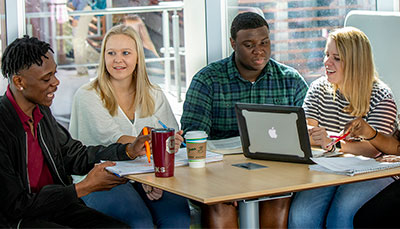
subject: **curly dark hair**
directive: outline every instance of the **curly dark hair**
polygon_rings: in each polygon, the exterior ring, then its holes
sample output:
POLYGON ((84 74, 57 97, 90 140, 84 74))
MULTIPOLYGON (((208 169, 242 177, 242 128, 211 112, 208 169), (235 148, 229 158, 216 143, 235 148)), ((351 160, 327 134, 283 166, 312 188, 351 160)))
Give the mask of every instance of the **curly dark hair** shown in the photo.
POLYGON ((245 12, 237 15, 234 19, 232 23, 230 33, 231 31, 231 38, 236 41, 236 35, 239 30, 252 29, 258 28, 266 25, 269 30, 269 26, 267 22, 263 17, 256 13, 250 12, 245 12))
POLYGON ((41 57, 49 58, 45 56, 49 50, 54 53, 49 44, 34 37, 29 37, 28 35, 24 35, 22 38, 18 38, 9 45, 8 45, 3 54, 1 60, 1 67, 3 76, 11 80, 12 76, 19 73, 20 70, 27 69, 34 64, 41 66, 43 62, 41 57))

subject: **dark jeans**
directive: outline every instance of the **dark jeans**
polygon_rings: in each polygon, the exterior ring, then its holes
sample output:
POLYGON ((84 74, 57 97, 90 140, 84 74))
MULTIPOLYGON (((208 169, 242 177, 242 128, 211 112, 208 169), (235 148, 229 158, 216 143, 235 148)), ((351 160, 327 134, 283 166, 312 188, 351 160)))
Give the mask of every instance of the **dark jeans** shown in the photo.
POLYGON ((356 214, 354 218, 354 228, 399 228, 400 226, 399 216, 400 204, 400 180, 397 180, 388 186, 361 207, 356 214))
MULTIPOLYGON (((19 228, 130 228, 129 226, 113 218, 88 207, 83 204, 77 203, 73 203, 63 210, 55 213, 52 215, 47 217, 31 219, 23 219, 20 224, 19 228)), ((16 223, 14 227, 18 226, 16 223)))
POLYGON ((99 211, 122 221, 128 224, 133 228, 154 228, 154 224, 158 228, 190 228, 190 210, 186 199, 180 196, 164 191, 162 197, 158 200, 152 201, 148 199, 140 183, 135 182, 133 186, 130 182, 125 184, 119 185, 108 191, 94 192, 82 198, 87 205, 99 211))

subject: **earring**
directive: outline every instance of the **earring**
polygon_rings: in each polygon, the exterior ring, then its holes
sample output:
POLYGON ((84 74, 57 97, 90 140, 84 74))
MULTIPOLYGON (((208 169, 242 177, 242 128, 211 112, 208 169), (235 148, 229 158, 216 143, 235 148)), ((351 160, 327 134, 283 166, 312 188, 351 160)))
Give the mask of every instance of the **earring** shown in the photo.
POLYGON ((21 92, 23 89, 23 87, 20 87, 21 92))

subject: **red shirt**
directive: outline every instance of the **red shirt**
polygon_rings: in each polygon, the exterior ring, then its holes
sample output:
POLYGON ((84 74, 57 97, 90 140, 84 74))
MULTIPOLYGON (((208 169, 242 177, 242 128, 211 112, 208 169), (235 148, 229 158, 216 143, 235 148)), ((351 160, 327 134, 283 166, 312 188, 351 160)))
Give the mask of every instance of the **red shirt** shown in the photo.
POLYGON ((49 169, 46 162, 44 160, 43 153, 38 141, 37 134, 37 128, 39 122, 43 117, 37 104, 33 111, 33 117, 34 135, 32 135, 29 122, 33 123, 32 122, 31 118, 25 114, 16 102, 8 85, 6 95, 12 104, 18 115, 20 119, 24 129, 27 135, 27 147, 26 145, 28 155, 27 159, 28 167, 28 173, 29 183, 31 188, 31 192, 35 193, 39 192, 42 187, 49 184, 53 184, 53 180, 49 169))

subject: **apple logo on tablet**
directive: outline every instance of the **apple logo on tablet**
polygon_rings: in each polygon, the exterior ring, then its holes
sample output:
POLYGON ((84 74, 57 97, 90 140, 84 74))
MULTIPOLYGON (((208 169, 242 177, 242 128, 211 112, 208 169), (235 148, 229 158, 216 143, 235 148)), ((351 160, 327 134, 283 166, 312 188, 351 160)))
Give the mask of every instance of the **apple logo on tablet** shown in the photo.
POLYGON ((276 139, 278 136, 276 132, 276 130, 273 126, 272 128, 268 130, 268 133, 271 138, 276 139))

